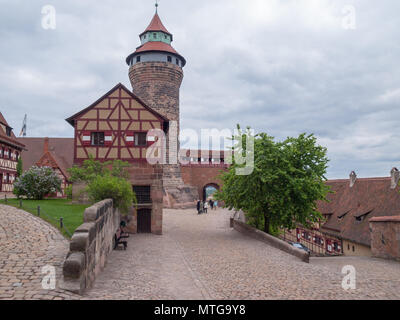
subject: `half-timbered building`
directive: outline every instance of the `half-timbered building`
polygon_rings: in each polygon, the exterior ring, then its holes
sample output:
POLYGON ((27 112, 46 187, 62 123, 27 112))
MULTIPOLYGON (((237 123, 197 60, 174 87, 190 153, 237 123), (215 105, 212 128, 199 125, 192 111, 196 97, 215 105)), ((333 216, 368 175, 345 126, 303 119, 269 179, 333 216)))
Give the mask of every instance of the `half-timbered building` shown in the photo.
POLYGON ((168 119, 149 107, 123 85, 118 84, 103 96, 88 107, 66 120, 74 127, 74 163, 79 165, 85 160, 91 158, 100 161, 122 160, 130 163, 129 171, 130 175, 130 180, 139 202, 131 217, 127 217, 128 227, 131 232, 150 232, 158 234, 162 234, 162 200, 163 196, 162 185, 162 166, 157 164, 152 165, 147 162, 147 151, 155 142, 155 136, 148 134, 151 129, 160 130, 166 133, 168 129, 168 119))
POLYGON ((13 189, 13 184, 17 176, 17 164, 23 150, 25 146, 17 140, 13 132, 13 128, 9 126, 9 125, 1 112, 0 113, 0 192, 12 193, 13 189))

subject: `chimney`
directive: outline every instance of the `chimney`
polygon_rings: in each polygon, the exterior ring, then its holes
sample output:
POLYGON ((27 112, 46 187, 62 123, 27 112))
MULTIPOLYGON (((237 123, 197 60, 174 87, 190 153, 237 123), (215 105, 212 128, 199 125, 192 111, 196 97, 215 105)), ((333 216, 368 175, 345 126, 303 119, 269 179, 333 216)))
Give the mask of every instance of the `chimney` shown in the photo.
POLYGON ((46 153, 49 151, 49 139, 47 136, 44 141, 44 148, 43 152, 46 153))
POLYGON ((354 185, 356 181, 357 177, 355 170, 354 172, 353 170, 350 174, 350 187, 351 189, 354 185))
POLYGON ((391 171, 391 189, 395 189, 399 183, 400 176, 400 172, 395 166, 391 171))

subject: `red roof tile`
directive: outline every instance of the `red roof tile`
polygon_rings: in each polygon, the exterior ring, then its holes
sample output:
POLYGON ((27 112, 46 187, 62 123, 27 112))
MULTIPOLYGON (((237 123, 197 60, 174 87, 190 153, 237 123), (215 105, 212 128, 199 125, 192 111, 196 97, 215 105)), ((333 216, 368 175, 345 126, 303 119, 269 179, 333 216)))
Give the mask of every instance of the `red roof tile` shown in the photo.
POLYGON ((391 190, 391 178, 386 177, 382 178, 367 178, 357 179, 354 186, 350 189, 350 181, 347 179, 326 181, 334 193, 328 195, 329 203, 319 202, 317 207, 322 214, 333 213, 322 227, 322 231, 328 230, 337 230, 337 235, 345 239, 358 243, 370 246, 369 218, 389 216, 398 216, 400 213, 400 199, 399 186, 391 190))
POLYGON ((166 33, 170 35, 172 35, 165 27, 161 21, 161 20, 158 14, 156 12, 155 14, 149 25, 146 29, 141 35, 149 31, 161 31, 166 33))
MULTIPOLYGON (((74 138, 49 138, 49 150, 59 166, 61 170, 66 172, 66 169, 72 167, 73 163, 74 149, 74 138)), ((41 159, 44 154, 44 144, 45 138, 18 138, 18 142, 19 141, 25 144, 28 151, 22 153, 21 155, 23 163, 23 171, 27 170, 34 165, 41 159)))
MULTIPOLYGON (((13 131, 11 131, 11 136, 7 136, 6 131, 0 125, 0 140, 13 146, 22 149, 24 149, 25 145, 18 141, 13 131)), ((1 112, 0 113, 0 123, 1 123, 7 127, 10 127, 6 120, 1 112)))

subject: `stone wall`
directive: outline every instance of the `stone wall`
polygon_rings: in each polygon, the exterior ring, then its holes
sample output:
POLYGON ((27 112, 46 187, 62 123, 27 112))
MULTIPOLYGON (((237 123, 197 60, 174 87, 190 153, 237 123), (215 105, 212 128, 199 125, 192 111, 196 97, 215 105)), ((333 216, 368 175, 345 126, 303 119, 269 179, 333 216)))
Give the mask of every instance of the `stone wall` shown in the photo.
POLYGON ((377 258, 394 259, 400 261, 400 216, 389 216, 385 217, 376 217, 369 220, 371 233, 371 247, 372 255, 377 258))
POLYGON ((84 290, 91 287, 94 282, 97 275, 102 271, 106 264, 108 255, 112 252, 113 248, 114 236, 120 224, 120 215, 118 210, 113 208, 113 200, 104 200, 86 209, 84 213, 84 222, 81 226, 77 228, 71 239, 70 245, 70 249, 63 266, 63 282, 61 286, 64 289, 75 293, 82 294, 84 290))
POLYGON ((245 219, 243 213, 238 214, 236 213, 231 219, 230 223, 231 227, 240 232, 258 240, 262 241, 267 244, 290 254, 299 258, 304 262, 309 263, 310 254, 300 249, 294 247, 282 240, 275 237, 255 228, 250 226, 242 221, 245 219))

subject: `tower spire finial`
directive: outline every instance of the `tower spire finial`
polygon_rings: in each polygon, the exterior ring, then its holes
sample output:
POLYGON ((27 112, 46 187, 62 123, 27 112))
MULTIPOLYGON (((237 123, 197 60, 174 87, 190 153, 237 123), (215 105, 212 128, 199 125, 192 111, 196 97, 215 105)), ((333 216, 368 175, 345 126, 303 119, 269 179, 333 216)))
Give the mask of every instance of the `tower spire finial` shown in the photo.
POLYGON ((158 8, 159 4, 158 6, 158 0, 156 0, 155 6, 156 8, 156 13, 158 13, 158 8))

